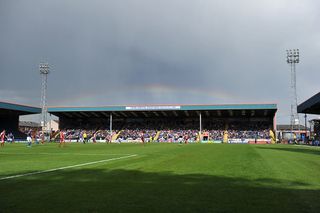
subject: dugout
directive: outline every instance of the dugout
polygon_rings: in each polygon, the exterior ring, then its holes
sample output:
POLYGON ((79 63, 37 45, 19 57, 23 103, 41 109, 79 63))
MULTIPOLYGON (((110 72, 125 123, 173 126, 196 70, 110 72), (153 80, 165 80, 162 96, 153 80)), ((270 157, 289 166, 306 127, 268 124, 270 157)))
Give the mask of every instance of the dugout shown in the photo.
POLYGON ((25 137, 25 135, 19 131, 19 116, 24 115, 37 114, 41 113, 41 109, 40 108, 23 105, 11 103, 4 102, 0 102, 0 126, 1 132, 4 128, 7 132, 12 132, 17 140, 25 137))
POLYGON ((273 130, 275 129, 275 117, 277 109, 277 104, 231 104, 229 105, 152 105, 118 106, 90 107, 48 107, 49 113, 59 117, 59 129, 76 129, 80 128, 85 129, 101 128, 113 130, 120 130, 125 125, 129 123, 136 127, 142 126, 146 128, 146 123, 152 126, 156 123, 161 123, 163 128, 169 128, 173 121, 182 128, 188 127, 202 130, 210 127, 216 123, 222 123, 226 125, 236 122, 246 124, 250 124, 255 123, 259 124, 263 123, 267 125, 273 130))

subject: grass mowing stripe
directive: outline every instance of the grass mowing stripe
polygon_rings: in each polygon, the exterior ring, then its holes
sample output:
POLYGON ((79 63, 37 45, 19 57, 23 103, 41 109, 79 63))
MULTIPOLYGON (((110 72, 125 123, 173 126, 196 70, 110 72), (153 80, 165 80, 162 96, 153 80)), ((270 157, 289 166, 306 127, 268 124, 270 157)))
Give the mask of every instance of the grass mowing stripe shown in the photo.
MULTIPOLYGON (((59 149, 56 144, 48 144, 27 149, 24 145, 9 145, 0 150, 6 153, 72 153, 76 154, 111 153, 120 153, 137 154, 137 157, 74 168, 66 169, 54 172, 0 181, 0 212, 145 212, 249 212, 267 213, 271 211, 275 212, 288 213, 302 212, 319 213, 320 203, 313 199, 319 197, 320 189, 320 149, 286 145, 206 144, 185 144, 181 145, 160 143, 142 145, 141 144, 73 144, 63 149, 59 149)), ((65 155, 4 155, 0 155, 0 178, 50 169, 120 157, 128 155, 91 156, 65 155)))
POLYGON ((57 168, 41 171, 34 172, 22 174, 10 176, 5 177, 1 178, 0 177, 0 181, 3 180, 11 179, 20 177, 29 176, 33 175, 47 173, 62 170, 72 168, 85 166, 94 164, 107 162, 117 160, 133 157, 138 156, 135 154, 133 155, 125 156, 121 157, 108 159, 97 161, 90 162, 86 163, 79 164, 68 166, 57 168))

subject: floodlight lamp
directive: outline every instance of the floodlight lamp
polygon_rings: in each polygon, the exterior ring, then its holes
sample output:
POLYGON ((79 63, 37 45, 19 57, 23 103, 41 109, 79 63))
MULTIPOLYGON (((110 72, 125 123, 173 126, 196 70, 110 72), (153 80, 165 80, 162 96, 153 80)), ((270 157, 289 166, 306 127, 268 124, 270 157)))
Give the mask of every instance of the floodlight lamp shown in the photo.
POLYGON ((46 63, 42 63, 44 64, 40 64, 39 69, 40 69, 40 73, 43 74, 48 74, 49 72, 49 65, 46 63))

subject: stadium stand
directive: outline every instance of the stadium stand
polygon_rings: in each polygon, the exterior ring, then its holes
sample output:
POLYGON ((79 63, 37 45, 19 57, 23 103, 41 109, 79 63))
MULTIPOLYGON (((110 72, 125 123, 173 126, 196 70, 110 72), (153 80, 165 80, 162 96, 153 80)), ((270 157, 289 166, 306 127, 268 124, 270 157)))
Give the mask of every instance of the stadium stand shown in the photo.
POLYGON ((47 111, 59 117, 60 121, 60 128, 67 130, 67 135, 74 140, 81 137, 81 132, 86 131, 89 137, 93 140, 100 140, 104 138, 104 141, 123 142, 139 142, 143 141, 166 142, 197 142, 195 141, 207 142, 253 143, 258 141, 267 143, 271 141, 270 131, 274 131, 274 119, 277 108, 275 104, 249 104, 245 105, 170 105, 166 106, 162 105, 158 106, 151 105, 145 106, 121 106, 99 107, 49 107, 47 111))
MULTIPOLYGON (((298 113, 309 114, 314 114, 319 115, 320 113, 320 92, 319 92, 299 105, 298 105, 297 109, 298 113)), ((314 131, 312 135, 311 134, 312 140, 312 141, 316 140, 319 144, 320 138, 320 121, 317 119, 313 119, 312 122, 314 127, 314 131)))
POLYGON ((297 109, 298 113, 311 114, 320 114, 320 92, 319 92, 299 105, 298 105, 297 109))
POLYGON ((5 102, 0 102, 0 127, 1 131, 2 129, 6 130, 7 134, 12 133, 16 141, 17 140, 25 140, 26 138, 26 134, 20 131, 19 128, 19 116, 23 115, 36 114, 40 113, 41 109, 40 108, 28 106, 17 104, 5 102))
MULTIPOLYGON (((270 131, 274 131, 274 118, 278 107, 274 104, 247 104, 243 105, 169 105, 125 106, 97 107, 49 107, 48 112, 59 117, 60 130, 51 134, 52 139, 58 141, 61 130, 65 135, 65 140, 75 142, 83 141, 85 133, 88 141, 111 142, 170 142, 174 143, 211 142, 219 143, 223 142, 234 143, 250 143, 260 140, 260 142, 270 142, 270 131)), ((33 107, 19 105, 0 102, 0 112, 1 128, 13 133, 16 138, 25 139, 27 133, 32 132, 36 140, 41 137, 39 127, 29 128, 23 126, 20 130, 18 129, 19 115, 40 113, 41 109, 33 107)))

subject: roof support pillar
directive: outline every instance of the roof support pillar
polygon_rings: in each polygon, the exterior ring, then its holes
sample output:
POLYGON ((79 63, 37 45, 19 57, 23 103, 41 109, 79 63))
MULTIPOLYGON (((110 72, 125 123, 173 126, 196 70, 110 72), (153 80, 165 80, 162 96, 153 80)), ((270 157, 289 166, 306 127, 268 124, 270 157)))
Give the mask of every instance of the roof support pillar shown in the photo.
POLYGON ((306 112, 304 116, 305 120, 305 141, 304 141, 306 144, 307 140, 308 133, 307 128, 307 116, 306 112))
POLYGON ((110 136, 112 140, 112 112, 110 112, 110 136))
POLYGON ((199 134, 200 138, 199 136, 200 143, 202 140, 202 115, 200 110, 199 117, 199 122, 200 136, 199 134))

